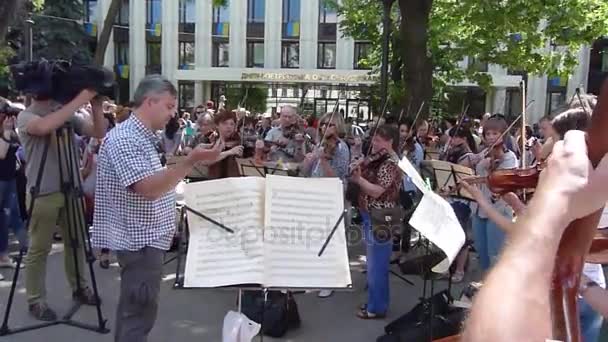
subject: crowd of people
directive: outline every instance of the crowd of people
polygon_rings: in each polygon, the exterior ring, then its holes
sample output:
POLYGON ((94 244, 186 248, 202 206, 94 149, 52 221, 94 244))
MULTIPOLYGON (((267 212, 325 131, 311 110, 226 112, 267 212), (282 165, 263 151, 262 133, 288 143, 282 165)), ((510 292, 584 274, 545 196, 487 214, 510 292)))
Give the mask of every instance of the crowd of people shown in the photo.
MULTIPOLYGON (((160 76, 145 77, 135 92, 133 103, 126 107, 117 106, 96 96, 93 91, 84 90, 67 104, 58 105, 49 99, 33 97, 32 103, 16 117, 0 113, 3 132, 0 143, 0 267, 16 267, 8 256, 9 226, 26 252, 26 289, 29 311, 35 318, 46 321, 57 320, 57 315, 47 304, 45 286, 46 260, 54 239, 63 238, 67 248, 72 247, 66 233, 64 198, 58 182, 61 162, 56 145, 50 148, 29 226, 25 227, 30 189, 35 186, 46 138, 69 121, 74 127, 82 156, 80 168, 85 196, 87 221, 92 227, 93 245, 99 249, 99 265, 107 269, 114 253, 121 267, 121 291, 116 320, 116 341, 140 340, 152 329, 156 317, 164 251, 170 250, 175 234, 175 187, 199 164, 208 170, 201 179, 214 179, 239 176, 238 158, 251 158, 257 162, 291 166, 298 175, 305 177, 339 177, 344 183, 347 228, 353 223, 361 223, 366 243, 367 300, 355 314, 362 319, 384 318, 389 308, 389 266, 402 260, 410 244, 407 224, 388 239, 375 229, 377 213, 389 210, 411 210, 420 199, 420 193, 397 164, 405 157, 419 170, 423 160, 433 158, 469 167, 482 177, 498 170, 532 166, 546 161, 556 143, 564 139, 570 130, 586 130, 596 101, 590 95, 574 101, 521 134, 520 126, 511 130, 505 116, 499 113, 483 115, 479 120, 456 114, 439 122, 399 120, 392 116, 379 116, 363 129, 341 111, 325 113, 318 117, 301 115, 295 107, 283 106, 278 114, 253 115, 242 108, 229 109, 222 103, 208 102, 195 108, 191 113, 177 111, 175 86, 160 76), (167 161, 180 156, 177 162, 167 167, 167 161)), ((447 189, 438 189, 451 205, 472 243, 465 244, 447 276, 454 282, 466 280, 471 251, 477 255, 479 268, 485 273, 493 268, 508 239, 515 234, 518 218, 530 210, 516 194, 496 195, 485 185, 474 185, 463 181, 463 185, 476 201, 465 200, 447 189)), ((597 341, 607 300, 594 289, 606 287, 601 264, 585 264, 585 287, 579 300, 584 341, 597 341)), ((94 306, 99 300, 84 282, 82 262, 76 266, 72 253, 65 253, 66 274, 75 300, 94 306)), ((319 297, 330 297, 332 291, 319 292, 319 297)))

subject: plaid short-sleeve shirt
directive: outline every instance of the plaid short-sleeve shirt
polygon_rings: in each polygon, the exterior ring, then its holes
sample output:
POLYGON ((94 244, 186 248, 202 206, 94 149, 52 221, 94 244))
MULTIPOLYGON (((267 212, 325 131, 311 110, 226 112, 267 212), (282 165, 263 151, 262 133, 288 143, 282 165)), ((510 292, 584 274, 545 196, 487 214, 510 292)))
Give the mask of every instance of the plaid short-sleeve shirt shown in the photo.
POLYGON ((100 148, 98 159, 97 179, 95 195, 95 208, 92 232, 92 242, 95 247, 121 251, 136 251, 148 246, 164 250, 169 249, 175 229, 175 192, 171 191, 156 200, 148 200, 131 190, 132 185, 165 168, 161 164, 158 146, 159 142, 154 133, 143 125, 134 114, 126 122, 110 131, 100 148))

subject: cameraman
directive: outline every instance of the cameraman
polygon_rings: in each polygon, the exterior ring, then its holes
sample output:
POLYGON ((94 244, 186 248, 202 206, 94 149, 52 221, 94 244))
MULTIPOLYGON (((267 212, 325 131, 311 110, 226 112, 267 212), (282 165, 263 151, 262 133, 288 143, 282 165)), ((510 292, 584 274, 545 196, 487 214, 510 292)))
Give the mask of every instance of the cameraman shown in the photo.
POLYGON ((18 115, 17 123, 19 135, 25 148, 28 205, 30 205, 31 197, 29 190, 36 185, 39 169, 43 167, 42 178, 29 225, 30 245, 25 261, 26 267, 26 289, 29 311, 36 319, 44 321, 53 321, 57 319, 56 313, 47 306, 45 281, 47 257, 51 249, 57 223, 61 229, 61 234, 64 238, 64 255, 67 279, 73 291, 73 299, 87 305, 94 305, 98 303, 94 294, 85 284, 83 263, 82 242, 77 243, 78 254, 78 273, 76 273, 74 254, 70 252, 72 246, 68 229, 64 196, 61 191, 59 162, 56 131, 66 123, 70 123, 77 134, 102 139, 106 130, 101 99, 95 98, 96 92, 92 90, 82 90, 74 99, 62 106, 48 97, 34 96, 31 105, 18 115), (90 102, 92 107, 92 118, 78 109, 82 106, 90 102), (46 162, 42 166, 42 157, 48 140, 49 144, 46 162), (80 283, 80 291, 76 292, 78 280, 80 283))

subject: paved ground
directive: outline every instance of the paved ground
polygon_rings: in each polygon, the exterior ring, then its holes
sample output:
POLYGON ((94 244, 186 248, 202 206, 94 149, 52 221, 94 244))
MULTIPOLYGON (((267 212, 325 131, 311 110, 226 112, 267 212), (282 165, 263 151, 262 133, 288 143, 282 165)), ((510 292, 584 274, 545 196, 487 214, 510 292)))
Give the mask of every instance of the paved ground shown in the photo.
MULTIPOLYGON (((391 306, 388 317, 381 321, 363 321, 355 317, 356 307, 365 300, 364 276, 360 271, 360 258, 362 247, 351 248, 351 265, 355 290, 351 292, 335 293, 331 298, 321 299, 313 293, 295 295, 303 324, 299 330, 290 332, 282 339, 272 339, 265 336, 264 341, 316 342, 350 341, 354 342, 373 341, 382 334, 384 325, 411 309, 421 295, 422 283, 419 277, 409 277, 417 286, 411 286, 391 275, 391 306)), ((176 264, 171 263, 166 268, 166 273, 161 293, 161 306, 157 323, 151 334, 150 342, 188 341, 221 341, 221 334, 223 318, 228 311, 235 309, 236 290, 172 290, 176 264)), ((21 342, 44 341, 82 341, 93 342, 112 341, 112 333, 103 335, 67 326, 55 326, 43 329, 0 338, 0 341, 21 342)), ((50 305, 61 314, 69 309, 71 301, 63 270, 63 253, 61 244, 57 244, 49 258, 47 280, 50 305)), ((119 283, 118 269, 114 267, 104 270, 95 265, 95 272, 103 302, 102 310, 104 315, 108 320, 108 328, 113 329, 119 283)), ((35 322, 28 317, 25 303, 23 278, 20 277, 17 296, 13 307, 9 327, 15 328, 35 322)), ((96 317, 94 308, 84 306, 75 317, 80 320, 96 324, 96 317)), ((4 312, 11 281, 0 281, 0 311, 4 312)), ((447 282, 438 282, 437 288, 441 289, 447 287, 447 282)), ((0 270, 7 279, 13 274, 7 270, 0 270)))

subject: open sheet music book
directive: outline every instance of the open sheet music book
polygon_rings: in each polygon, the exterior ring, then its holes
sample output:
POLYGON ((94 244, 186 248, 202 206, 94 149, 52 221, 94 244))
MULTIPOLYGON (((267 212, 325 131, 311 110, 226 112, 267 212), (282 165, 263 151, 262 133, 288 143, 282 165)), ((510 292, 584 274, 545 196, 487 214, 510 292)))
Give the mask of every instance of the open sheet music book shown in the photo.
POLYGON ((265 178, 257 177, 230 178, 187 184, 185 192, 185 205, 234 230, 234 235, 189 211, 188 216, 190 235, 184 282, 184 287, 214 287, 238 285, 256 285, 279 288, 346 288, 351 286, 351 281, 344 224, 340 224, 322 256, 316 256, 344 209, 342 182, 336 178, 301 178, 269 175, 265 178))

